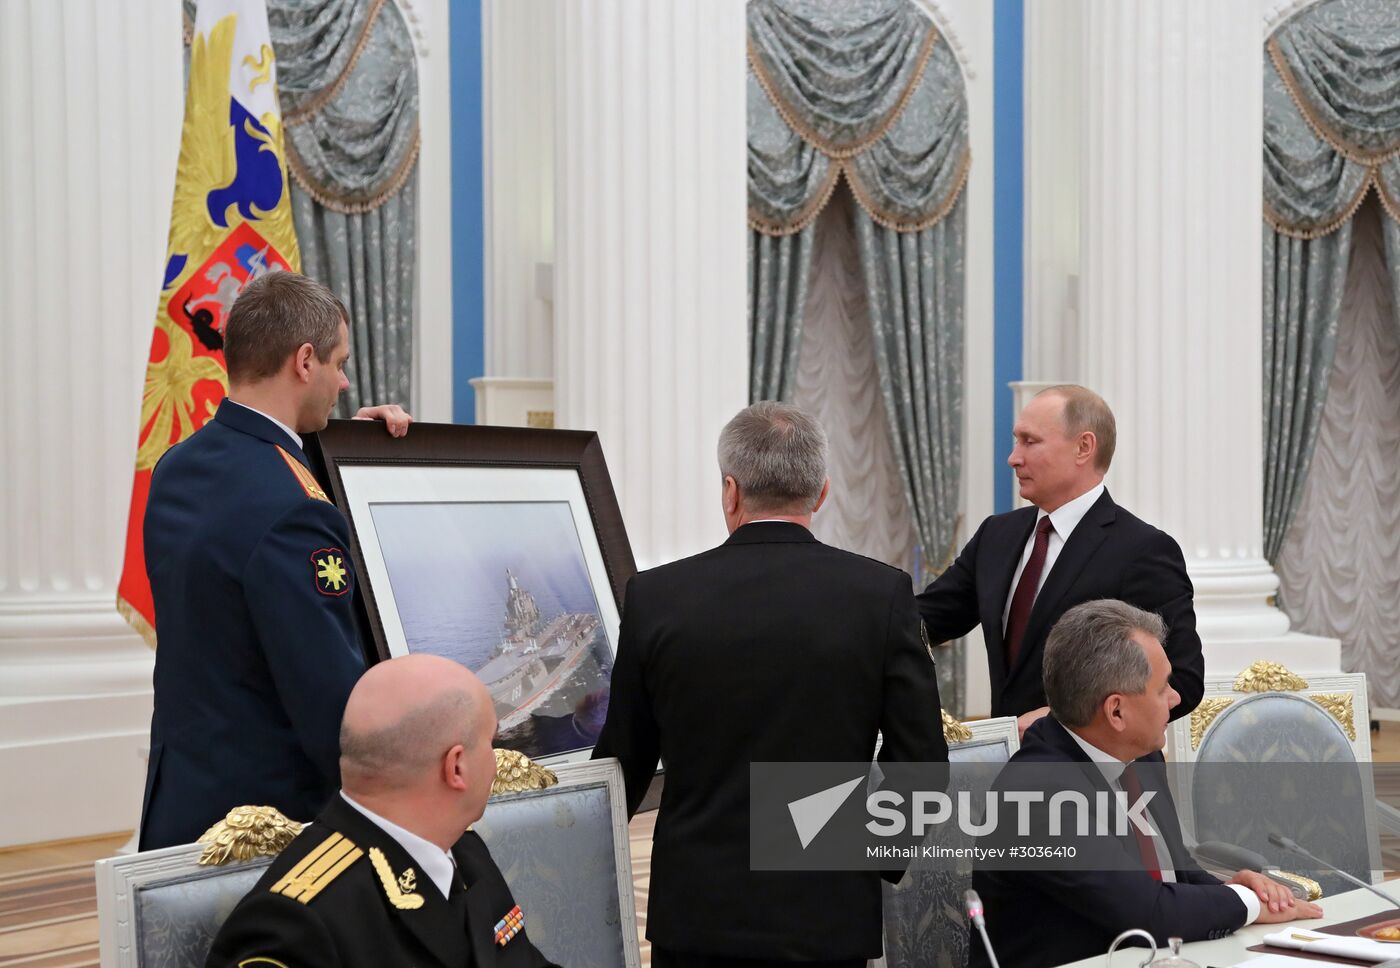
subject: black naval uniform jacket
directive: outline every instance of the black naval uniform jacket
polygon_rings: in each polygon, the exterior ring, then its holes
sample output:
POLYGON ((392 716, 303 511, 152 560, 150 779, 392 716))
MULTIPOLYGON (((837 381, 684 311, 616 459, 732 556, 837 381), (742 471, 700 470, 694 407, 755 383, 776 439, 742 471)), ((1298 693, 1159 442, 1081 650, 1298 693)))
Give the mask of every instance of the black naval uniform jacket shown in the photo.
POLYGON ((336 794, 318 818, 283 851, 225 921, 208 955, 207 968, 380 968, 464 968, 542 968, 551 964, 528 939, 528 910, 521 928, 502 944, 496 927, 516 906, 510 890, 480 836, 468 830, 451 849, 457 868, 450 898, 445 899, 425 873, 415 869, 412 857, 388 834, 336 794))
POLYGON ((655 827, 646 932, 653 945, 677 953, 739 959, 821 961, 878 958, 882 949, 880 872, 753 870, 750 857, 750 762, 871 762, 878 733, 883 735, 880 763, 947 763, 935 666, 920 636, 910 577, 894 567, 822 544, 801 524, 776 521, 747 523, 716 549, 634 575, 627 588, 606 722, 593 756, 617 756, 623 766, 630 811, 635 812, 659 763, 665 762, 665 785, 655 827))
POLYGON ((1173 720, 1192 712, 1203 695, 1204 660, 1193 605, 1194 592, 1179 544, 1171 537, 1116 504, 1105 490, 1068 537, 1035 599, 1014 668, 1007 668, 1003 618, 1016 569, 1040 514, 1034 505, 987 518, 950 566, 917 597, 919 611, 932 643, 958 639, 980 624, 988 655, 993 716, 1018 716, 1047 704, 1041 673, 1044 646, 1051 628, 1072 606, 1095 599, 1118 599, 1161 616, 1169 629, 1164 648, 1172 667, 1170 682, 1182 699, 1170 713, 1173 720))
POLYGON ((154 708, 140 843, 143 850, 191 842, 235 806, 269 804, 299 822, 314 817, 338 788, 338 726, 350 691, 365 667, 353 611, 354 578, 346 519, 315 482, 301 449, 272 420, 225 399, 212 421, 168 451, 154 470, 144 526, 145 559, 153 594, 158 641, 154 677, 154 708))

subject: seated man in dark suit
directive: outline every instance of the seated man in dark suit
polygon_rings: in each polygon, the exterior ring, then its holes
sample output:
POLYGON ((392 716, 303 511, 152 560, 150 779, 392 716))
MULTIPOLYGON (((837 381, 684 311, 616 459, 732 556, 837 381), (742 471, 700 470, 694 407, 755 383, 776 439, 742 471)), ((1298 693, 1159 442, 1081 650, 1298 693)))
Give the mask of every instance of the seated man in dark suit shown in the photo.
MULTIPOLYGON (((1116 935, 1129 928, 1145 928, 1163 945, 1171 935, 1190 941, 1221 937, 1251 922, 1271 923, 1322 916, 1317 905, 1295 900, 1286 889, 1258 873, 1241 871, 1226 885, 1194 864, 1183 845, 1178 818, 1160 769, 1169 711, 1178 698, 1169 680, 1171 668, 1161 643, 1167 632, 1160 617, 1118 601, 1099 599, 1070 608, 1051 631, 1045 652, 1044 680, 1052 714, 1028 727, 1021 747, 996 783, 998 790, 1023 789, 1028 776, 1049 794, 1044 778, 1053 777, 1057 790, 1079 790, 1092 805, 1096 793, 1125 794, 1130 805, 1150 790, 1146 810, 1153 836, 1125 822, 1122 836, 1078 837, 1078 860, 1062 859, 1016 869, 978 868, 972 881, 985 906, 987 932, 1001 963, 1022 968, 1057 965, 1104 953, 1116 935), (1090 869, 1089 853, 1110 869, 1090 869)), ((1048 810, 1036 810, 1029 843, 1053 846, 1046 821, 1048 810)), ((970 966, 980 968, 990 964, 979 939, 973 938, 970 966)))
POLYGON ((754 871, 750 858, 750 763, 755 762, 869 762, 882 733, 881 764, 947 762, 934 662, 920 639, 910 577, 894 567, 822 544, 808 528, 827 491, 825 434, 812 417, 794 406, 762 401, 738 413, 721 432, 718 451, 723 511, 730 538, 718 548, 635 575, 628 584, 607 717, 593 755, 618 757, 623 765, 630 809, 636 811, 661 758, 667 775, 655 829, 647 920, 653 968, 708 968, 812 962, 859 967, 881 954, 881 888, 876 871, 754 871))
POLYGON ((364 674, 349 697, 340 734, 342 791, 276 859, 223 925, 207 959, 208 968, 295 966, 299 968, 378 968, 402 965, 491 968, 541 968, 550 962, 530 943, 523 914, 480 837, 468 829, 482 814, 497 769, 491 743, 497 727, 493 701, 482 683, 460 664, 438 657, 419 654, 381 662, 364 674))

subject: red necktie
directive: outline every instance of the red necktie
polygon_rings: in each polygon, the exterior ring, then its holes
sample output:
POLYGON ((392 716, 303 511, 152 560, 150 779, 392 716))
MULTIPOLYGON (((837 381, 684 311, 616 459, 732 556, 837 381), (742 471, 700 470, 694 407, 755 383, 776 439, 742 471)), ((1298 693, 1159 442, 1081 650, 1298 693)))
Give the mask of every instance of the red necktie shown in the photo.
POLYGON ((1047 554, 1049 536, 1054 530, 1051 518, 1047 515, 1037 523, 1032 552, 1018 583, 1012 599, 1007 621, 1005 639, 1008 670, 1014 668, 1037 591, 1047 554))
MULTIPOLYGON (((1137 825, 1129 821, 1129 825, 1135 837, 1143 864, 1149 874, 1154 880, 1162 881, 1162 873, 1157 853, 1151 837, 1143 832, 1137 825)), ((1120 784, 1127 795, 1129 807, 1143 795, 1143 789, 1132 765, 1130 763, 1121 774, 1120 784)))

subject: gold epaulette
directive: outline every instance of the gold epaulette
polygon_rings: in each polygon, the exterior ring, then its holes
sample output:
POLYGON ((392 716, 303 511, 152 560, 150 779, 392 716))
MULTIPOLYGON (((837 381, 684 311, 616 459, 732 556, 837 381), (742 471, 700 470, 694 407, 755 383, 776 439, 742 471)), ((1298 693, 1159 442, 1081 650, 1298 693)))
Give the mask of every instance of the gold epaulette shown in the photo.
POLYGON ((306 904, 310 903, 321 891, 364 855, 364 851, 339 833, 333 833, 293 867, 271 887, 271 891, 306 904))
POLYGON ((308 497, 328 503, 333 503, 304 464, 289 453, 279 445, 275 445, 279 453, 308 497))

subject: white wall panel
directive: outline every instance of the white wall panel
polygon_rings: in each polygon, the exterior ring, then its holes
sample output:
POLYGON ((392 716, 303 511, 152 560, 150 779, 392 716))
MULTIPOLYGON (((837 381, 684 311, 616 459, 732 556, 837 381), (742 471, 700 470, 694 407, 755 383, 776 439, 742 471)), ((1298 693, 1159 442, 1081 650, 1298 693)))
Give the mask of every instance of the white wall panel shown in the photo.
POLYGON ((144 770, 138 752, 149 728, 151 652, 117 615, 114 603, 124 544, 142 385, 161 280, 183 105, 180 9, 166 1, 8 0, 0 6, 0 271, 0 456, 0 777, 33 776, 33 764, 52 762, 55 774, 85 757, 101 759, 105 782, 100 797, 85 783, 35 784, 19 816, 14 798, 0 802, 0 845, 113 831, 135 825, 144 770))
POLYGON ((597 0, 588 4, 562 3, 557 28, 555 358, 557 426, 599 431, 639 566, 646 567, 702 550, 724 539, 714 450, 720 427, 747 402, 746 294, 745 29, 743 0, 597 0))
POLYGON ((487 0, 483 5, 484 96, 483 121, 485 204, 485 358, 488 377, 552 379, 554 366, 554 326, 548 268, 554 261, 555 82, 557 54, 554 39, 556 8, 555 0, 487 0))

